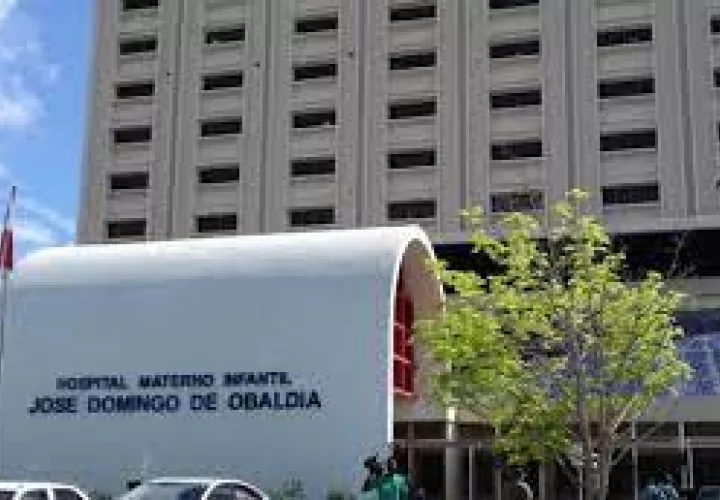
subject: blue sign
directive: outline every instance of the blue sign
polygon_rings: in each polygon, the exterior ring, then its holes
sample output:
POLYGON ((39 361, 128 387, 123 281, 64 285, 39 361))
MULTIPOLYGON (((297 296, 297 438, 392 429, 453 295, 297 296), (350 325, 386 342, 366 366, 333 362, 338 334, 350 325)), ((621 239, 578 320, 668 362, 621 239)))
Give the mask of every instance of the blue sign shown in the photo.
POLYGON ((26 409, 29 415, 114 414, 175 414, 181 412, 209 412, 230 411, 245 412, 268 411, 305 411, 322 409, 322 403, 318 389, 297 388, 289 372, 227 372, 222 374, 208 373, 170 374, 144 374, 130 377, 116 374, 100 375, 60 376, 55 381, 55 393, 35 396, 26 409))

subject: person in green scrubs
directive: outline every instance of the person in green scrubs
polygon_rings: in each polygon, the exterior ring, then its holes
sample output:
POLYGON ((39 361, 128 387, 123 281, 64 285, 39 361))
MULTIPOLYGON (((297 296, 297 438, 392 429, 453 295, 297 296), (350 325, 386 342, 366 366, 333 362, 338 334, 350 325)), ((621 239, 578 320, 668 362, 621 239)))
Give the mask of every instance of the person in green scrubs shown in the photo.
POLYGON ((385 472, 379 482, 378 495, 378 500, 409 500, 409 484, 405 475, 401 472, 397 463, 396 459, 392 457, 388 459, 385 472))

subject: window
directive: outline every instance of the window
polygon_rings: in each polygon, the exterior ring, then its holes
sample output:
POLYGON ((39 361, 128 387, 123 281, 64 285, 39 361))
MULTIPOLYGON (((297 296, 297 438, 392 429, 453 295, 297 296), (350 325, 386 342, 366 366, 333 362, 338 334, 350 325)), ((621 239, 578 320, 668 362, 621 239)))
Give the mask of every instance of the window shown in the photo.
POLYGON ((121 173, 111 174, 110 179, 110 190, 113 191, 140 190, 148 189, 149 179, 149 174, 146 172, 129 172, 127 173, 121 173))
POLYGON ((632 45, 653 41, 653 32, 651 24, 641 26, 616 28, 611 30, 602 31, 597 33, 597 47, 606 47, 622 45, 632 45))
POLYGON ((139 237, 145 236, 146 230, 146 219, 126 219, 122 220, 108 221, 106 227, 106 234, 108 239, 115 239, 139 237))
POLYGON ((338 67, 336 62, 328 62, 324 63, 314 63, 295 67, 293 71, 294 73, 294 80, 299 82, 300 81, 336 77, 338 73, 338 67))
POLYGON ((216 214, 211 214, 199 216, 196 219, 196 231, 199 233, 208 233, 229 232, 237 230, 238 220, 236 213, 214 213, 216 214))
POLYGON ((234 88, 241 88, 243 85, 243 71, 233 71, 203 76, 202 87, 204 91, 234 88))
POLYGON ((489 0, 489 8, 497 10, 504 9, 510 9, 519 7, 530 6, 539 4, 539 0, 489 0))
POLYGON ((79 495, 76 491, 66 488, 55 488, 54 491, 55 500, 83 500, 83 497, 79 495))
POLYGON ((146 37, 148 38, 143 38, 128 40, 121 40, 119 43, 119 55, 127 55, 156 52, 157 48, 157 38, 153 37, 146 37))
POLYGON ((296 177, 301 177, 319 175, 331 175, 335 173, 336 169, 336 160, 332 157, 319 157, 317 158, 312 158, 294 159, 291 163, 291 176, 296 177))
POLYGON ((710 28, 711 34, 715 35, 716 34, 720 34, 720 17, 712 17, 710 23, 710 28))
POLYGON ((493 92, 490 97, 492 109, 500 109, 515 108, 529 106, 539 106, 542 102, 542 94, 540 89, 535 89, 531 90, 520 90, 504 92, 493 92))
POLYGON ((606 81, 598 83, 598 94, 600 99, 605 99, 638 95, 653 94, 655 90, 655 81, 653 77, 640 78, 623 80, 606 81))
POLYGON ((415 150, 399 151, 388 154, 388 165, 390 169, 405 169, 428 166, 435 166, 437 161, 436 155, 436 151, 432 149, 426 150, 415 150))
POLYGON ((388 114, 390 119, 404 119, 436 115, 436 108, 437 108, 435 99, 430 100, 419 100, 391 103, 389 106, 388 114))
POLYGON ((255 492, 244 486, 237 484, 221 484, 213 489, 208 497, 208 500, 260 500, 261 496, 255 492))
POLYGON ((336 14, 327 16, 309 18, 297 20, 295 24, 295 33, 302 34, 324 32, 334 31, 338 30, 339 22, 337 15, 336 14))
POLYGON ((396 22, 412 21, 414 20, 434 18, 436 17, 436 6, 433 4, 426 4, 428 5, 423 5, 401 6, 390 9, 390 22, 396 22))
POLYGON ((235 183, 239 181, 239 165, 235 164, 233 165, 214 166, 206 167, 201 167, 198 172, 198 180, 200 184, 220 184, 235 183))
POLYGON ((293 209, 289 211, 290 225, 292 227, 299 227, 335 224, 335 210, 331 207, 319 207, 317 208, 313 208, 293 209))
POLYGON ((20 496, 21 500, 48 500, 48 492, 44 489, 33 489, 31 490, 27 490, 20 496))
POLYGON ((614 186, 609 186, 602 189, 603 205, 619 205, 630 204, 653 203, 658 202, 660 198, 659 187, 658 183, 646 183, 642 184, 638 184, 614 186))
POLYGON ((538 55, 540 52, 540 43, 539 39, 534 39, 532 40, 518 40, 502 43, 496 43, 491 45, 489 50, 491 59, 502 59, 523 56, 538 55))
POLYGON ((497 213, 519 212, 526 211, 542 210, 544 206, 544 196, 542 191, 536 190, 527 190, 529 191, 509 192, 492 194, 490 200, 492 212, 497 213))
POLYGON ((132 127, 120 129, 115 129, 113 132, 113 140, 115 144, 121 144, 144 143, 150 142, 152 139, 152 127, 144 126, 142 127, 132 127))
POLYGON ((720 69, 716 69, 713 71, 714 85, 715 87, 720 88, 720 69))
POLYGON ((116 98, 120 100, 125 99, 130 99, 153 96, 155 92, 155 84, 151 80, 150 82, 141 82, 123 83, 117 84, 115 88, 116 98))
POLYGON ((532 139, 530 140, 525 140, 502 143, 493 144, 491 148, 491 159, 497 161, 504 161, 527 158, 537 158, 542 157, 542 141, 538 139, 532 139))
POLYGON ((417 200, 415 201, 393 202, 388 204, 388 210, 387 214, 388 220, 393 221, 424 219, 432 219, 436 217, 436 200, 417 200))
POLYGON ((240 118, 232 118, 230 119, 220 119, 206 120, 201 122, 201 128, 200 132, 202 137, 207 137, 231 135, 237 135, 242 133, 242 123, 240 118))
POLYGON ((244 41, 246 35, 244 25, 237 25, 235 26, 220 27, 207 30, 205 34, 205 44, 210 45, 235 43, 244 41))
POLYGON ((128 11, 145 9, 149 9, 158 8, 159 4, 159 0, 123 0, 122 7, 124 11, 128 11))
POLYGON ((600 147, 601 151, 616 151, 638 149, 648 149, 656 147, 656 130, 637 130, 639 131, 621 132, 600 136, 600 147))
POLYGON ((390 70, 406 70, 418 68, 427 68, 436 66, 436 51, 427 51, 425 52, 418 52, 393 55, 390 59, 389 64, 390 70))
POLYGON ((335 110, 318 110, 316 111, 309 111, 293 113, 293 128, 300 129, 313 128, 327 126, 334 126, 336 123, 336 114, 335 110))

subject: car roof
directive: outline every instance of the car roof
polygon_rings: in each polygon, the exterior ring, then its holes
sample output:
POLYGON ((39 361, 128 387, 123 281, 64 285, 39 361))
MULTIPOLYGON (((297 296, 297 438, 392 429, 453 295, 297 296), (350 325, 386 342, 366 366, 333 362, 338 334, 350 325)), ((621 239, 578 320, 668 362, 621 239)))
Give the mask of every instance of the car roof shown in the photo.
POLYGON ((160 477, 147 481, 148 483, 159 484, 168 483, 191 484, 213 485, 219 483, 232 482, 254 487, 252 484, 242 480, 234 478, 216 477, 160 477))
POLYGON ((68 488, 77 489, 77 487, 73 485, 63 483, 49 482, 41 482, 19 481, 0 481, 0 489, 10 489, 15 490, 19 489, 36 488, 68 488))

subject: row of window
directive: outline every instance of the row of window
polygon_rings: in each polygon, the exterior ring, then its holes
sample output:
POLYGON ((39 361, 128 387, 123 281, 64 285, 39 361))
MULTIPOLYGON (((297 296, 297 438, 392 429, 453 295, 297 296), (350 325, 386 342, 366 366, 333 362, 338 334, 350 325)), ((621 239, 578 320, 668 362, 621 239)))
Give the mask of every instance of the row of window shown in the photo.
MULTIPOLYGON (((420 200, 418 201, 396 202, 388 204, 387 213, 388 220, 394 222, 408 220, 433 219, 436 214, 436 203, 431 200, 420 200)), ((296 228, 332 225, 336 223, 336 210, 332 207, 309 207, 288 210, 288 223, 290 227, 296 228)), ((198 216, 195 220, 195 229, 198 234, 234 232, 238 229, 238 213, 228 212, 215 213, 198 216)), ((145 219, 120 219, 106 222, 106 238, 111 239, 137 238, 146 236, 147 223, 145 219)))
MULTIPOLYGON (((639 184, 603 187, 602 192, 603 204, 607 206, 614 205, 657 203, 660 198, 658 183, 639 184)), ((516 211, 535 211, 544 209, 544 196, 541 190, 529 190, 520 192, 493 193, 490 200, 491 211, 495 213, 504 213, 516 211)), ((435 200, 413 200, 389 203, 387 207, 387 220, 394 222, 417 220, 431 220, 437 216, 437 205, 435 200)), ((288 224, 293 228, 331 225, 336 223, 336 210, 332 207, 295 208, 288 211, 288 224)), ((199 234, 234 232, 238 229, 238 213, 227 212, 202 215, 195 218, 195 229, 199 234)), ((146 232, 146 220, 142 219, 125 219, 107 222, 105 235, 110 239, 115 239, 145 237, 146 232)))

